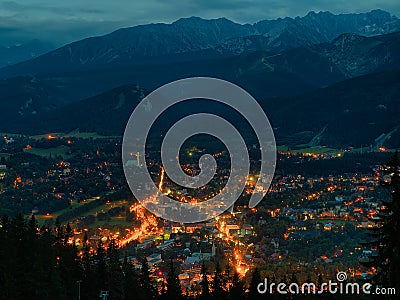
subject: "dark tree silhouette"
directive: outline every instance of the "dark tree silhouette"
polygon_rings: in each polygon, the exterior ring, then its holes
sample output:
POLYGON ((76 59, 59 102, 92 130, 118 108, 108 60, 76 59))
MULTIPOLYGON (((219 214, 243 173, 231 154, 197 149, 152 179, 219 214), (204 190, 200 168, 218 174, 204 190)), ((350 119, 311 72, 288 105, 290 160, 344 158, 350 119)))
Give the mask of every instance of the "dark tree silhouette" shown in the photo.
POLYGON ((167 277, 167 289, 166 293, 167 299, 178 299, 176 300, 182 299, 182 291, 180 283, 179 278, 178 279, 179 272, 174 264, 172 258, 170 261, 169 269, 167 277))
POLYGON ((97 279, 95 273, 93 260, 90 251, 90 247, 88 238, 86 232, 84 235, 81 261, 82 275, 79 279, 78 277, 77 280, 82 280, 81 285, 81 294, 83 299, 87 299, 94 298, 98 296, 98 292, 95 288, 97 279))
POLYGON ((232 278, 232 283, 231 287, 229 291, 229 297, 227 297, 231 300, 243 300, 245 297, 245 286, 243 280, 242 280, 237 272, 234 272, 232 278))
POLYGON ((377 217, 369 220, 374 224, 369 233, 373 240, 362 245, 369 247, 376 247, 377 251, 377 255, 372 257, 367 261, 361 263, 367 267, 375 267, 377 272, 372 279, 372 283, 388 286, 400 288, 400 199, 400 164, 397 150, 385 167, 384 175, 381 181, 381 185, 388 190, 391 196, 389 200, 381 200, 382 204, 378 211, 377 217))
POLYGON ((317 283, 317 287, 318 291, 320 291, 322 287, 323 281, 322 275, 320 272, 318 275, 317 283))
POLYGON ((139 296, 141 300, 142 299, 151 299, 155 298, 156 294, 156 291, 153 283, 150 277, 150 270, 147 259, 145 256, 142 260, 141 268, 140 283, 140 288, 142 292, 139 296))
POLYGON ((98 243, 97 248, 97 252, 95 257, 96 261, 95 273, 97 278, 96 283, 96 292, 98 293, 102 290, 107 290, 108 284, 108 273, 106 259, 106 252, 102 241, 100 240, 98 243))
POLYGON ((57 232, 57 236, 56 251, 58 264, 57 265, 61 278, 64 283, 65 291, 67 298, 72 298, 76 296, 76 278, 81 274, 80 263, 78 259, 77 254, 78 250, 74 242, 72 229, 69 222, 64 229, 61 225, 58 225, 57 232))
POLYGON ((212 295, 214 299, 223 299, 224 295, 224 289, 223 284, 224 280, 221 268, 218 262, 216 264, 215 271, 212 283, 212 295))
POLYGON ((248 298, 251 299, 259 299, 260 295, 258 292, 257 288, 258 286, 262 281, 260 273, 258 268, 255 268, 252 273, 251 282, 250 282, 248 298))
POLYGON ((203 299, 210 299, 210 285, 208 279, 207 269, 205 264, 203 261, 201 271, 201 279, 202 277, 201 286, 201 293, 200 298, 203 299))
POLYGON ((27 222, 22 215, 16 215, 13 219, 9 220, 6 216, 1 219, 0 234, 0 291, 1 289, 0 299, 30 299, 34 300, 45 299, 67 299, 65 291, 68 283, 61 280, 55 246, 56 239, 48 228, 43 228, 39 231, 35 218, 33 217, 27 222))
POLYGON ((136 299, 139 293, 139 288, 138 275, 133 267, 131 262, 127 261, 129 260, 125 256, 123 265, 124 281, 124 298, 125 300, 136 299))
POLYGON ((296 273, 292 273, 292 275, 290 279, 290 283, 294 283, 299 284, 299 282, 295 274, 296 273))
POLYGON ((123 274, 119 260, 119 254, 118 247, 113 239, 109 245, 107 250, 108 262, 108 289, 110 294, 109 299, 112 300, 119 300, 123 299, 123 274))

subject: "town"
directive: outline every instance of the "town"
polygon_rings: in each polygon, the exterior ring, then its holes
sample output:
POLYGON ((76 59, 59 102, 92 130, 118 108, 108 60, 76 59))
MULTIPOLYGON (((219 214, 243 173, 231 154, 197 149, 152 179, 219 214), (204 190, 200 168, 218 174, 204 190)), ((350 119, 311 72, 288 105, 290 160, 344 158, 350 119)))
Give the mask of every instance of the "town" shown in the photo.
MULTIPOLYGON (((121 139, 112 137, 90 137, 54 135, 50 134, 36 137, 5 135, 0 144, 0 207, 2 212, 11 215, 22 213, 27 217, 34 215, 39 225, 54 226, 58 222, 71 227, 73 234, 68 238, 68 243, 77 247, 79 255, 83 255, 84 245, 89 246, 91 253, 95 253, 99 242, 108 245, 111 241, 117 245, 121 256, 121 263, 124 258, 137 269, 141 268, 143 257, 147 260, 153 279, 160 284, 165 281, 169 262, 172 258, 179 267, 179 279, 184 292, 189 294, 198 292, 202 279, 201 270, 203 263, 212 275, 216 267, 231 268, 245 281, 249 282, 252 269, 258 268, 263 276, 274 276, 278 278, 295 275, 300 282, 310 279, 317 281, 317 275, 333 279, 337 270, 346 271, 351 277, 364 279, 374 274, 375 269, 362 267, 360 261, 367 261, 377 250, 363 247, 360 242, 367 240, 366 230, 373 226, 371 222, 381 205, 379 200, 388 198, 388 194, 379 185, 381 178, 387 149, 380 148, 370 152, 351 154, 348 149, 327 153, 311 153, 279 150, 278 155, 278 165, 274 180, 265 199, 255 208, 249 209, 246 204, 254 188, 257 176, 257 159, 255 155, 252 172, 248 177, 243 194, 236 204, 223 214, 207 222, 191 224, 175 223, 158 218, 150 213, 130 194, 124 179, 119 151, 121 139), (357 162, 358 158, 363 160, 362 168, 357 162), (343 160, 343 171, 339 165, 343 160), (332 160, 335 168, 330 167, 332 160)), ((178 201, 207 200, 210 194, 217 193, 229 176, 226 165, 226 150, 212 154, 223 164, 211 184, 193 193, 176 185, 165 177, 163 167, 155 160, 147 159, 149 168, 161 192, 178 201)), ((183 151, 183 170, 195 173, 198 167, 196 158, 205 150, 198 147, 192 147, 183 151)), ((141 164, 138 157, 134 164, 141 164)))

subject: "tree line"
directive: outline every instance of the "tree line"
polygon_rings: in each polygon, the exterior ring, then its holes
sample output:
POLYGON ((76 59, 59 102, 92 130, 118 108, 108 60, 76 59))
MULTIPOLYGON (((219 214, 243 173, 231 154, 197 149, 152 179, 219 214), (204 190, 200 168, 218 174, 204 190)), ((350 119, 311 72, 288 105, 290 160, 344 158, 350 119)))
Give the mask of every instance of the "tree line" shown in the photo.
POLYGON ((168 272, 161 282, 157 282, 152 274, 146 257, 142 257, 140 269, 136 269, 127 257, 123 257, 114 239, 104 244, 100 239, 95 248, 91 247, 86 234, 82 242, 82 247, 78 249, 74 242, 72 229, 70 225, 62 226, 58 221, 53 228, 45 226, 39 228, 34 216, 27 220, 20 214, 11 219, 6 216, 2 217, 0 225, 0 299, 41 299, 78 299, 78 288, 80 292, 80 299, 99 299, 100 291, 108 291, 110 300, 147 299, 242 299, 245 295, 245 284, 236 272, 222 271, 218 264, 214 274, 209 274, 204 264, 202 270, 202 280, 201 287, 196 291, 188 289, 183 291, 179 278, 179 269, 175 261, 170 260, 168 272))

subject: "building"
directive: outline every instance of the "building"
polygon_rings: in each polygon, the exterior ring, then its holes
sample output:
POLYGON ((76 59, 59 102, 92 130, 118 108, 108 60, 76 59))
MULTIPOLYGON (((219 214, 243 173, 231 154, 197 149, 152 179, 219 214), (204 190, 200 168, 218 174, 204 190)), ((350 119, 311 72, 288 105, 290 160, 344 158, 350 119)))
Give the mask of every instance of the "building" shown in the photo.
POLYGON ((162 244, 157 247, 160 250, 166 250, 172 248, 174 244, 174 239, 170 239, 166 241, 162 244))
POLYGON ((154 253, 152 254, 146 258, 150 267, 154 267, 153 266, 158 264, 162 262, 161 254, 157 253, 154 253))

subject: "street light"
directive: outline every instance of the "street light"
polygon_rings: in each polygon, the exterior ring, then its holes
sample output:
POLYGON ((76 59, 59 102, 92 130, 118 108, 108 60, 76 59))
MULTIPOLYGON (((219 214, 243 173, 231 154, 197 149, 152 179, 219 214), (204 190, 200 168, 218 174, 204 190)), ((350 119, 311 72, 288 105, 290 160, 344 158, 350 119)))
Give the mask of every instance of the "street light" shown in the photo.
POLYGON ((78 280, 77 282, 78 286, 78 300, 82 299, 81 298, 80 295, 81 297, 80 288, 82 280, 78 280))

